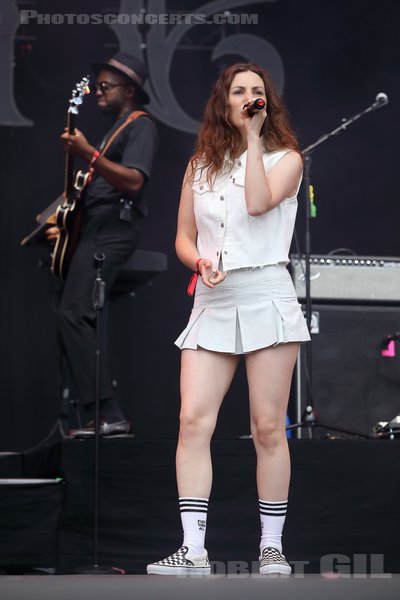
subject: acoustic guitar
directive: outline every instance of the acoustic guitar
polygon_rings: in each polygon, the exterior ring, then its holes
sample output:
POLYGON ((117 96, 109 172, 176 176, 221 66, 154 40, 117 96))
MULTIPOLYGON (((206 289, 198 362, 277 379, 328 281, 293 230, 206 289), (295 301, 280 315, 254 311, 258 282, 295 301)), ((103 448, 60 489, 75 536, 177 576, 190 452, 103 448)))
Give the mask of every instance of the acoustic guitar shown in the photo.
MULTIPOLYGON (((90 173, 79 170, 76 174, 74 173, 73 156, 66 152, 65 165, 65 182, 62 202, 57 208, 54 216, 48 218, 47 223, 53 223, 58 227, 60 232, 55 244, 51 258, 51 268, 55 276, 65 280, 75 250, 79 240, 81 220, 81 197, 89 178, 90 173)), ((75 118, 86 94, 89 94, 89 76, 78 82, 72 92, 67 113, 67 128, 69 133, 73 134, 75 130, 75 118)))

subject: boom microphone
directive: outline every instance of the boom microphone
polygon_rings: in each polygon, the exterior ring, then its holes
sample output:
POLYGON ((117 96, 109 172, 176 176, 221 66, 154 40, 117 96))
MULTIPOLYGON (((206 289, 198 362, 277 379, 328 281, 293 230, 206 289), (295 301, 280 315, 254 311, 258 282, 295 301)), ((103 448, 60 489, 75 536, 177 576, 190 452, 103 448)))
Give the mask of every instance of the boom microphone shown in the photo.
POLYGON ((243 107, 243 110, 246 109, 248 114, 252 116, 257 112, 257 111, 262 110, 265 108, 265 101, 261 98, 257 98, 251 102, 243 107))
POLYGON ((380 103, 381 104, 387 104, 389 101, 387 94, 386 94, 382 92, 376 95, 376 102, 380 103))

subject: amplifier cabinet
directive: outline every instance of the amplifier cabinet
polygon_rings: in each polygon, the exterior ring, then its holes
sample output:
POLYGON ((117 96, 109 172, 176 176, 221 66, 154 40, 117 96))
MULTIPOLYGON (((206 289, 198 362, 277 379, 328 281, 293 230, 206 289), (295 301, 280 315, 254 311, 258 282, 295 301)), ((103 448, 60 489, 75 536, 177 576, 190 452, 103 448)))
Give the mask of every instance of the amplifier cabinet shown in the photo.
MULTIPOLYGON (((400 307, 363 305, 330 305, 315 303, 312 310, 318 321, 318 329, 311 336, 312 380, 312 394, 314 407, 319 421, 325 425, 368 434, 378 421, 388 421, 400 414, 400 343, 396 341, 393 355, 382 356, 382 349, 386 338, 400 330, 400 307)), ((305 409, 306 397, 305 344, 301 349, 301 411, 305 409)), ((317 437, 325 435, 326 430, 319 429, 317 437)))
MULTIPOLYGON (((356 256, 334 256, 312 255, 310 261, 310 282, 311 296, 313 300, 325 302, 377 303, 400 304, 400 258, 356 256)), ((293 279, 297 294, 300 300, 305 300, 305 262, 304 257, 292 256, 290 265, 293 279)))

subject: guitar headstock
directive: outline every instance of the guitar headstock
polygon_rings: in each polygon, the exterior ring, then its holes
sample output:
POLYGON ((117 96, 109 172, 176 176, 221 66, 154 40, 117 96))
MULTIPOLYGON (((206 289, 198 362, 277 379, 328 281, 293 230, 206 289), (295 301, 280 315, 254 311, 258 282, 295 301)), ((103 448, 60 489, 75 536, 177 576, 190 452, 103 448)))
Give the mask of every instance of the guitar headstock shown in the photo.
POLYGON ((76 84, 72 92, 72 95, 69 101, 69 107, 68 112, 74 114, 74 115, 78 114, 79 110, 79 106, 82 104, 84 96, 90 93, 89 82, 89 76, 87 76, 82 78, 82 80, 76 84))

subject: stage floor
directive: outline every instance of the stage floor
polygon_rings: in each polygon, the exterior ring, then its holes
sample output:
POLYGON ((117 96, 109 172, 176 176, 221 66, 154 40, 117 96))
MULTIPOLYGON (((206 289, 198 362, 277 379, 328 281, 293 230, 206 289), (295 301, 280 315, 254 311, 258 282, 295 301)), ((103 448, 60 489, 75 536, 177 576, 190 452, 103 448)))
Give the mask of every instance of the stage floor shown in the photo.
POLYGON ((192 600, 217 599, 235 600, 268 598, 275 600, 293 598, 297 600, 335 600, 339 599, 364 600, 383 598, 387 600, 398 600, 400 593, 400 575, 387 574, 382 578, 367 576, 362 579, 353 577, 347 578, 330 578, 314 575, 280 577, 250 576, 243 575, 215 576, 188 578, 138 575, 114 576, 12 576, 0 577, 0 595, 3 600, 55 600, 68 600, 75 598, 82 600, 102 600, 153 599, 175 600, 188 597, 192 600))
MULTIPOLYGON (((399 514, 400 480, 397 475, 400 458, 399 441, 361 440, 291 440, 292 474, 290 504, 283 537, 285 553, 299 580, 303 574, 320 574, 332 572, 351 575, 361 580, 368 575, 376 582, 386 573, 400 573, 399 514)), ((25 456, 23 477, 59 476, 49 482, 4 479, 0 489, 0 572, 11 574, 30 574, 33 567, 55 568, 58 576, 74 573, 84 565, 93 564, 93 440, 81 442, 69 440, 48 448, 47 452, 38 456, 25 456)), ((99 538, 98 557, 100 564, 118 567, 131 576, 146 574, 146 564, 171 554, 178 548, 182 538, 174 471, 175 440, 101 440, 100 447, 99 516, 99 538)), ((210 503, 206 543, 214 573, 218 576, 241 574, 246 579, 258 581, 259 514, 255 481, 255 454, 251 440, 220 440, 213 443, 214 484, 210 503)))

